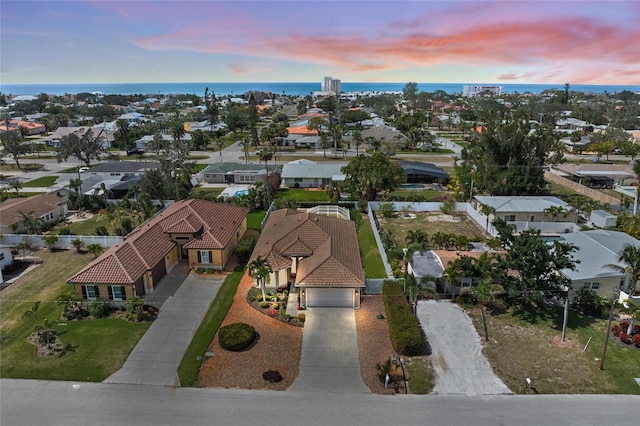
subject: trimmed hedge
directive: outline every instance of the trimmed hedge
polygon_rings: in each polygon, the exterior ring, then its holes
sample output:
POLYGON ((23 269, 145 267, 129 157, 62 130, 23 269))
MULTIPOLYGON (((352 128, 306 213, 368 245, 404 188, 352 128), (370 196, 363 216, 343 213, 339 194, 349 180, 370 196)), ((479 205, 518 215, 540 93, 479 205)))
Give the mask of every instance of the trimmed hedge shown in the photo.
POLYGON ((255 328, 245 323, 234 323, 219 329, 219 343, 221 347, 230 351, 241 351, 250 345, 254 340, 256 336, 255 328))
POLYGON ((247 263, 253 251, 256 242, 256 238, 252 235, 245 235, 239 243, 236 248, 235 252, 239 259, 240 263, 247 263))
POLYGON ((410 356, 414 356, 422 354, 425 343, 423 334, 418 321, 414 316, 408 301, 403 292, 403 284, 392 281, 385 281, 383 287, 383 295, 386 314, 388 319, 391 341, 396 352, 403 355, 410 356))

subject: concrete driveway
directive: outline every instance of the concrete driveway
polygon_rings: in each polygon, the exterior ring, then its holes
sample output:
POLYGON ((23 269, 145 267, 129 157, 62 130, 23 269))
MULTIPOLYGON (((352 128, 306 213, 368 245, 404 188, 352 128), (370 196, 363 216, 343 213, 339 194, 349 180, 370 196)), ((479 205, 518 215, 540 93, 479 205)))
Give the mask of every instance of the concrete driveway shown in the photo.
POLYGON ((353 308, 311 308, 306 310, 306 319, 304 327, 301 359, 300 364, 300 374, 288 390, 293 392, 342 393, 371 393, 361 378, 355 314, 353 308))
MULTIPOLYGON (((209 275, 188 274, 175 293, 167 298, 160 309, 159 315, 135 347, 122 368, 108 378, 103 382, 110 383, 142 384, 149 385, 179 386, 177 369, 187 348, 223 281, 224 277, 213 277, 209 275)), ((162 280, 175 278, 167 275, 162 280)), ((159 288, 163 285, 161 281, 159 288)))
POLYGON ((473 396, 484 395, 507 394, 512 393, 494 373, 482 350, 481 339, 467 314, 457 305, 448 300, 441 301, 423 300, 418 303, 417 312, 418 318, 432 348, 431 360, 436 374, 436 383, 433 394, 457 394, 473 396))

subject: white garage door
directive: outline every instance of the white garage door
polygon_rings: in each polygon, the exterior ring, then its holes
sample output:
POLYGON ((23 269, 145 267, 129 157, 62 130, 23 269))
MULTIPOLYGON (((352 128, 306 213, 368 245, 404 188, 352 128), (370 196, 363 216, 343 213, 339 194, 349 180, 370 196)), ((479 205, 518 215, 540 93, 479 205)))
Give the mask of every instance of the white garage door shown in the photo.
POLYGON ((349 288, 306 288, 307 296, 307 307, 353 307, 353 289, 349 288))

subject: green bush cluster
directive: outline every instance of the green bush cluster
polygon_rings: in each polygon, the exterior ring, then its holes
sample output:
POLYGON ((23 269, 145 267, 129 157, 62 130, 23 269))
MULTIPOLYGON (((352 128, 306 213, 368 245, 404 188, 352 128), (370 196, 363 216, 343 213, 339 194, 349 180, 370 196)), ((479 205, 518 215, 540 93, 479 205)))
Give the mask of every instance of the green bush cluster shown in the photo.
POLYGON ((103 299, 96 299, 89 302, 88 306, 88 310, 89 314, 95 318, 101 318, 109 316, 110 309, 109 305, 107 301, 103 299))
POLYGON ((239 243, 236 248, 235 252, 241 264, 247 263, 249 259, 254 248, 256 242, 256 238, 252 235, 245 235, 239 243))
POLYGON ((425 345, 424 337, 418 321, 413 315, 411 308, 406 298, 403 293, 403 282, 385 281, 383 288, 384 303, 390 331, 391 340, 396 352, 408 356, 413 356, 421 354, 425 345))
POLYGON ((230 351, 240 351, 248 347, 254 340, 256 336, 255 328, 245 323, 234 323, 219 329, 219 343, 221 347, 230 351))

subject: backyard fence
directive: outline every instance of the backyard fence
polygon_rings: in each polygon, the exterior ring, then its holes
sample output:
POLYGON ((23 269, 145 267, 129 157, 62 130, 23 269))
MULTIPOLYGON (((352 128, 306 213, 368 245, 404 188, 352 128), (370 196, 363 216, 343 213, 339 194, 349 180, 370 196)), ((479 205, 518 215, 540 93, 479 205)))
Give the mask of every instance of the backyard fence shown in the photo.
MULTIPOLYGON (((55 245, 56 248, 63 249, 69 249, 74 248, 72 241, 78 239, 82 241, 85 247, 92 244, 98 244, 105 248, 107 248, 117 244, 125 240, 120 236, 104 236, 82 235, 58 235, 59 240, 55 245)), ((43 241, 43 235, 19 234, 5 234, 0 236, 0 245, 4 245, 15 246, 24 240, 26 240, 32 248, 39 248, 48 246, 43 241)))

